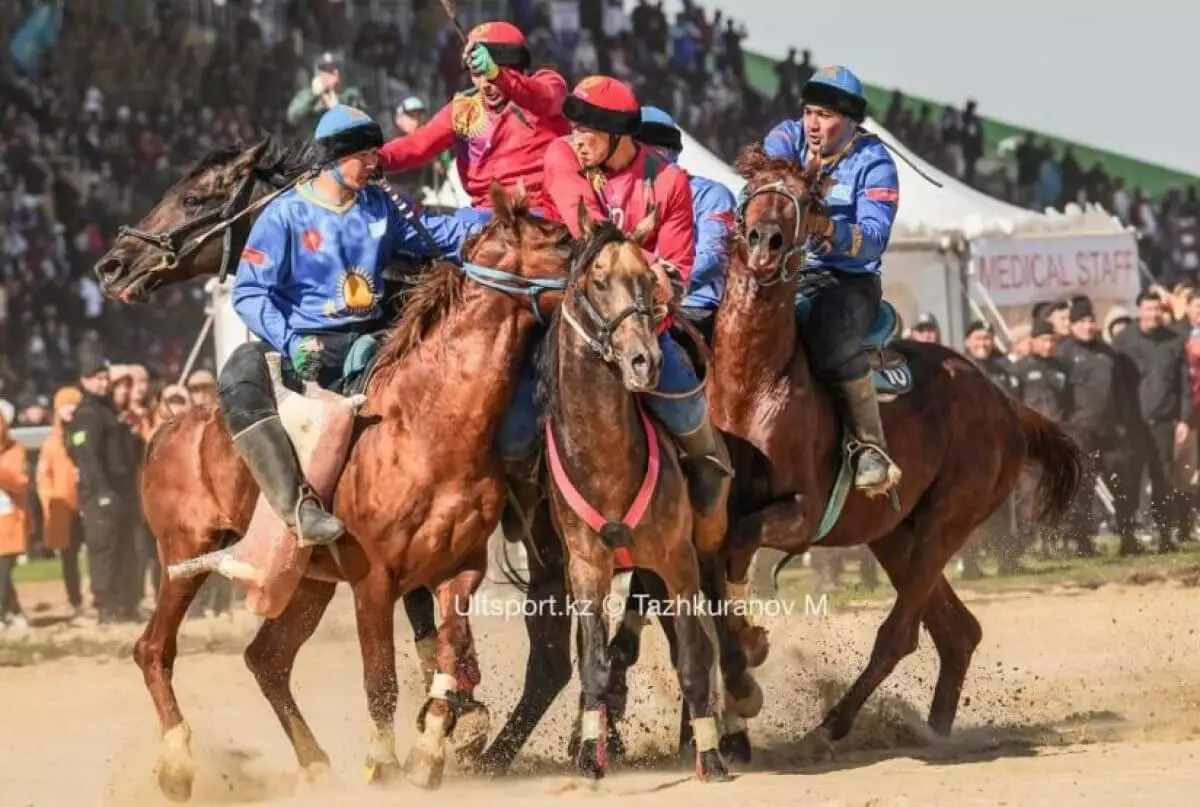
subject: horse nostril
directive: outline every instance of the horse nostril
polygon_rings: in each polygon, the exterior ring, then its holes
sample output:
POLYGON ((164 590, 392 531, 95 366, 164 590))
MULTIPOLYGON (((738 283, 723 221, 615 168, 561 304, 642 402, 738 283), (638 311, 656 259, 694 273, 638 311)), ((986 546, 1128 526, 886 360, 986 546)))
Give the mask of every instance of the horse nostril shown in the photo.
POLYGON ((109 257, 99 262, 96 266, 96 272, 100 280, 102 281, 115 279, 121 272, 123 268, 123 263, 118 257, 109 257))
POLYGON ((643 372, 648 368, 649 362, 647 356, 641 352, 631 358, 631 367, 638 372, 643 372))
POLYGON ((747 235, 747 242, 749 246, 753 247, 757 245, 761 238, 757 229, 751 229, 747 235))
POLYGON ((768 242, 769 249, 773 252, 781 250, 783 246, 783 237, 781 233, 777 232, 772 234, 768 242))

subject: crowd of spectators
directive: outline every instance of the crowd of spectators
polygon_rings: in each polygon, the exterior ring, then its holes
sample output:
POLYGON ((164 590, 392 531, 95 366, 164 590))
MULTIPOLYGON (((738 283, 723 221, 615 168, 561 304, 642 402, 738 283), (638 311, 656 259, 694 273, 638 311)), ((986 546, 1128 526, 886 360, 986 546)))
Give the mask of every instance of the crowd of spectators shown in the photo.
MULTIPOLYGON (((461 42, 438 2, 413 0, 411 18, 363 19, 337 0, 228 0, 217 25, 187 13, 197 5, 160 0, 154 12, 120 20, 110 3, 66 3, 59 40, 31 74, 11 64, 0 65, 0 398, 16 426, 51 424, 53 391, 74 382, 82 357, 99 355, 148 367, 153 391, 178 380, 205 315, 206 296, 199 282, 163 290, 153 306, 131 307, 104 300, 90 270, 122 223, 135 223, 188 165, 219 142, 310 135, 313 98, 329 92, 362 102, 390 133, 409 129, 467 83, 461 60, 461 42)), ((655 0, 639 0, 630 14, 618 0, 509 0, 507 14, 527 33, 536 66, 554 66, 572 83, 587 73, 607 73, 632 83, 643 102, 672 110, 683 128, 725 161, 776 122, 797 113, 799 90, 817 67, 808 51, 793 52, 775 68, 779 86, 773 97, 757 92, 748 79, 744 28, 720 10, 709 12, 687 2, 672 18, 655 0)), ((993 195, 1036 208, 1096 200, 1142 232, 1144 257, 1166 283, 1191 277, 1200 269, 1200 204, 1195 187, 1172 192, 1156 204, 1097 165, 1083 166, 1069 146, 1060 153, 1032 134, 999 155, 984 154, 983 128, 974 101, 962 108, 913 105, 897 92, 887 109, 871 110, 903 143, 936 166, 993 195)), ((0 4, 0 42, 6 42, 34 6, 33 0, 0 4)))

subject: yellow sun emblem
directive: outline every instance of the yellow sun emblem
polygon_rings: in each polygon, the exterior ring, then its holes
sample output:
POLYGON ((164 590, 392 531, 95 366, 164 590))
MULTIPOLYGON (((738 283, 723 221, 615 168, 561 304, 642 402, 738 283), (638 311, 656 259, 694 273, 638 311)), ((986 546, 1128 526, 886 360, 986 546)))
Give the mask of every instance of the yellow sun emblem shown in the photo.
POLYGON ((340 310, 355 313, 364 313, 369 311, 375 306, 375 294, 374 281, 361 267, 353 266, 343 271, 338 293, 340 310))
POLYGON ((454 97, 452 115, 453 127, 456 134, 463 137, 472 137, 482 134, 486 126, 487 120, 482 94, 477 93, 471 94, 459 94, 454 97))

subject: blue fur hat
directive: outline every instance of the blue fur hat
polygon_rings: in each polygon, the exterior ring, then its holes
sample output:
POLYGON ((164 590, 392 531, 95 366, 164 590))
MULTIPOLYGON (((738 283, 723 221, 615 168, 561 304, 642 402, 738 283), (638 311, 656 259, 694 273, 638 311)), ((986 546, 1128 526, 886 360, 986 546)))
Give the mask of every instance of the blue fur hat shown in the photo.
POLYGON ((351 154, 370 149, 376 149, 383 146, 384 140, 381 127, 366 113, 347 105, 338 105, 331 108, 322 115, 315 130, 314 141, 318 155, 318 164, 326 165, 351 154))
POLYGON ((641 143, 675 152, 680 152, 683 146, 681 133, 678 126, 670 115, 657 107, 649 106, 642 106, 641 111, 641 121, 636 138, 641 143))
POLYGON ((843 66, 830 66, 817 71, 801 90, 801 98, 805 103, 825 107, 849 117, 860 123, 866 118, 867 102, 863 84, 855 74, 843 66))

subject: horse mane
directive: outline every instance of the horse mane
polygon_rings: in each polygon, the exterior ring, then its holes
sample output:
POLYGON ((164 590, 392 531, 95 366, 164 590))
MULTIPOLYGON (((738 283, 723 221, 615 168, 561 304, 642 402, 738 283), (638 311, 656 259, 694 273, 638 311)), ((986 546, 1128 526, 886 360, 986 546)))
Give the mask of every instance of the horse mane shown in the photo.
POLYGON ((290 143, 280 142, 270 135, 262 142, 251 144, 240 142, 225 143, 215 146, 198 159, 185 173, 183 181, 193 179, 211 169, 229 164, 248 150, 257 146, 265 146, 257 164, 258 172, 279 187, 298 177, 312 166, 315 155, 313 144, 308 140, 301 140, 290 143))
POLYGON ((465 275, 457 265, 448 261, 438 261, 424 274, 408 294, 397 322, 389 331, 377 357, 375 376, 370 385, 388 384, 403 358, 419 345, 433 327, 461 304, 465 275))
MULTIPOLYGON (((562 305, 552 315, 544 337, 536 350, 534 359, 536 380, 535 399, 539 423, 543 423, 552 413, 559 399, 558 373, 560 361, 557 333, 560 327, 562 305)), ((568 283, 568 292, 592 264, 602 249, 613 243, 625 243, 628 239, 625 233, 611 221, 605 220, 598 223, 588 240, 580 245, 577 241, 578 252, 572 262, 568 283)))
MULTIPOLYGON (((402 359, 420 344, 432 328, 460 305, 466 276, 460 267, 450 261, 438 261, 423 275, 408 294, 396 324, 389 332, 378 354, 375 376, 370 383, 373 390, 380 384, 387 384, 399 366, 402 359)), ((480 230, 466 237, 459 252, 463 255, 472 254, 478 245, 498 227, 509 226, 520 235, 516 222, 530 213, 530 202, 522 191, 512 195, 495 185, 491 192, 495 218, 480 230)))
POLYGON ((761 173, 767 173, 777 175, 793 176, 812 192, 814 197, 822 195, 821 178, 821 163, 817 160, 810 160, 807 166, 802 166, 795 161, 785 158, 772 157, 766 154, 761 142, 756 141, 745 146, 739 153, 734 164, 735 169, 741 177, 748 180, 761 173))

